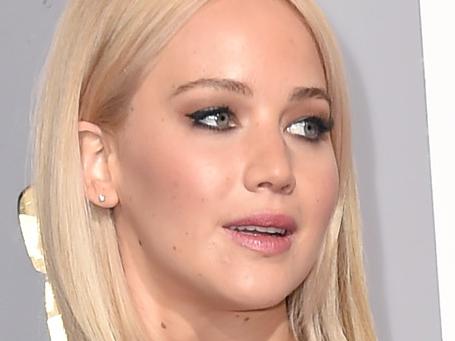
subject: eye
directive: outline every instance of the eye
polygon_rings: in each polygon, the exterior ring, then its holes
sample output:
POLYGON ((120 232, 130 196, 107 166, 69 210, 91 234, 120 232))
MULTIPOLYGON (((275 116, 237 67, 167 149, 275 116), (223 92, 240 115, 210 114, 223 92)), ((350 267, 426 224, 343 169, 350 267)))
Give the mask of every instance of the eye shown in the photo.
POLYGON ((300 120, 296 122, 286 129, 286 131, 295 134, 299 135, 311 141, 312 142, 316 142, 320 139, 322 135, 330 131, 333 127, 333 119, 332 117, 328 120, 322 118, 318 116, 311 116, 300 120))
POLYGON ((236 127, 232 120, 233 114, 231 110, 226 105, 221 107, 211 107, 199 110, 186 116, 192 119, 194 126, 199 126, 203 128, 218 130, 228 130, 236 127))

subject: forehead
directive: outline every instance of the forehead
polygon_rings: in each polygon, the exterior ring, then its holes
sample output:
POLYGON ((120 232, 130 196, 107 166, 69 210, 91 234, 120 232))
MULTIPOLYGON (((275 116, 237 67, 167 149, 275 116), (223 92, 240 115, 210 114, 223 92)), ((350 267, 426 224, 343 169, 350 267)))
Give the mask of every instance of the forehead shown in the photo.
POLYGON ((165 86, 170 85, 173 89, 180 84, 194 79, 215 77, 235 79, 251 84, 260 91, 261 85, 267 84, 267 89, 274 92, 287 87, 303 86, 325 87, 324 73, 315 42, 305 23, 303 16, 285 0, 212 0, 199 9, 181 28, 159 55, 151 77, 165 86))

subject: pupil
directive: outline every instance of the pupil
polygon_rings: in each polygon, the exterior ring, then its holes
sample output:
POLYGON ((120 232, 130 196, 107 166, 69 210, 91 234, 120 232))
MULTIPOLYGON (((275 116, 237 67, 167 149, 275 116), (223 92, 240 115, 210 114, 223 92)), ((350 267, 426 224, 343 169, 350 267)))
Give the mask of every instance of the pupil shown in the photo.
POLYGON ((227 114, 225 113, 221 113, 220 115, 219 113, 217 120, 218 124, 222 125, 221 126, 226 128, 227 127, 228 119, 227 114))
POLYGON ((315 127, 310 123, 306 125, 306 127, 307 131, 311 134, 315 134, 316 129, 315 128, 317 127, 315 127))

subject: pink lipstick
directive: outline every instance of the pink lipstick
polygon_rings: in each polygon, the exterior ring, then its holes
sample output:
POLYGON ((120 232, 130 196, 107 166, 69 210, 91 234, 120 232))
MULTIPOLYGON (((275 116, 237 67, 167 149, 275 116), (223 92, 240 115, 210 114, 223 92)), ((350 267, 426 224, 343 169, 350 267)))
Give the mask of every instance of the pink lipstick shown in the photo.
POLYGON ((248 249, 259 252, 265 255, 275 255, 280 254, 286 251, 291 247, 293 235, 298 228, 293 218, 284 214, 275 214, 263 213, 253 215, 227 223, 223 226, 234 242, 248 249))

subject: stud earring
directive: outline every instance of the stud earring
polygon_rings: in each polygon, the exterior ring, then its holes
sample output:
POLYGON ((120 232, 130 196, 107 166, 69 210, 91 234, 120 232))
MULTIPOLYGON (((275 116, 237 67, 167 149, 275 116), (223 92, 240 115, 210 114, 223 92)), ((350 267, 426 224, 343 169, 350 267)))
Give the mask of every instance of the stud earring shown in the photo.
POLYGON ((100 194, 98 195, 98 199, 101 203, 105 202, 106 198, 104 194, 100 194))

